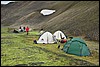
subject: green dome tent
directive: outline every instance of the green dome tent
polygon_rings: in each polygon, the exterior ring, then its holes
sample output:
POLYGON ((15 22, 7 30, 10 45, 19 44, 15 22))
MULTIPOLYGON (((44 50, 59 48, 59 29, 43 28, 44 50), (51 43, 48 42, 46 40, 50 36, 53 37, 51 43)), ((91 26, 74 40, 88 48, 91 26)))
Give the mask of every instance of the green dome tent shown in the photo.
POLYGON ((90 52, 85 42, 80 38, 71 38, 73 39, 69 40, 64 44, 63 51, 67 53, 76 55, 81 56, 89 56, 90 54, 90 52))

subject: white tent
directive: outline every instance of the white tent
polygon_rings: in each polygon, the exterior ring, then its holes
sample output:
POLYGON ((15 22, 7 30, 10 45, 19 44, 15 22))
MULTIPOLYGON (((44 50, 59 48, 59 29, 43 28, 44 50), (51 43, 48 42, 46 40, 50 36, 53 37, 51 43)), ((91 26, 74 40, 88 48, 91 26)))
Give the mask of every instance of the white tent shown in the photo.
POLYGON ((53 35, 49 32, 44 32, 46 33, 42 34, 37 42, 38 43, 46 43, 44 44, 50 43, 54 43, 53 35))
POLYGON ((63 32, 59 31, 57 31, 52 35, 55 36, 56 39, 60 39, 64 37, 65 40, 66 38, 66 37, 63 32))

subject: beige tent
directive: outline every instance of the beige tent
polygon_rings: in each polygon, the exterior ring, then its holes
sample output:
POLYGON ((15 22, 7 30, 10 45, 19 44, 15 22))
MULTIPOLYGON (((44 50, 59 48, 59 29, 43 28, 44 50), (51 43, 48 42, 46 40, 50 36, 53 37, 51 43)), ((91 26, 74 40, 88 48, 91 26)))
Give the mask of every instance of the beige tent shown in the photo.
POLYGON ((53 38, 53 36, 50 32, 46 32, 42 34, 37 42, 38 43, 43 43, 47 44, 50 43, 54 43, 55 42, 53 38))

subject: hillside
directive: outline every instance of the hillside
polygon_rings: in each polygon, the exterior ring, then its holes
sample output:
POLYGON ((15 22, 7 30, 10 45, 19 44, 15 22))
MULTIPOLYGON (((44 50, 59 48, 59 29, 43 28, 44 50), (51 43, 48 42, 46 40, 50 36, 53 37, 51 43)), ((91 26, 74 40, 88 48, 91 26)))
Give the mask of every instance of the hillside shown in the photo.
POLYGON ((38 40, 39 36, 38 37, 39 32, 37 31, 30 31, 28 36, 26 36, 26 32, 20 33, 14 33, 8 32, 7 28, 1 28, 1 66, 99 66, 99 43, 97 42, 92 41, 88 41, 84 39, 91 53, 91 55, 89 56, 79 56, 71 54, 66 53, 62 50, 61 49, 63 48, 64 42, 63 44, 59 43, 55 44, 39 44, 41 43, 37 44, 33 43, 33 40, 38 40), (58 50, 58 44, 61 44, 61 46, 58 50))
POLYGON ((62 30, 66 35, 70 35, 68 34, 75 36, 73 35, 78 36, 84 36, 84 37, 89 39, 91 40, 95 40, 99 41, 99 1, 17 1, 19 2, 11 3, 10 3, 6 5, 2 5, 1 8, 1 26, 7 26, 14 27, 18 28, 21 25, 28 25, 32 28, 35 29, 39 29, 43 28, 46 31, 55 32, 57 30, 62 30), (45 8, 51 9, 55 9, 56 11, 55 13, 49 16, 44 16, 41 14, 40 13, 41 10, 45 8))

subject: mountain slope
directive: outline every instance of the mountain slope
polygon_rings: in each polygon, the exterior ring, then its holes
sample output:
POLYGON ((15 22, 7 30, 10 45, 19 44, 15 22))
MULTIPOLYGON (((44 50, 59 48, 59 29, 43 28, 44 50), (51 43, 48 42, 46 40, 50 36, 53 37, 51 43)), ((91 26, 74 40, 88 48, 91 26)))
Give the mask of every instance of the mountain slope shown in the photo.
POLYGON ((47 31, 54 32, 57 30, 62 30, 66 35, 68 34, 77 35, 77 36, 81 35, 86 37, 90 39, 91 40, 99 40, 99 1, 20 1, 13 3, 8 3, 10 4, 1 6, 1 25, 5 26, 18 27, 20 26, 18 25, 28 25, 33 28, 37 29, 41 29, 42 28, 47 31), (41 14, 40 13, 41 10, 45 8, 50 9, 55 9, 56 11, 55 13, 49 16, 44 16, 41 14))

